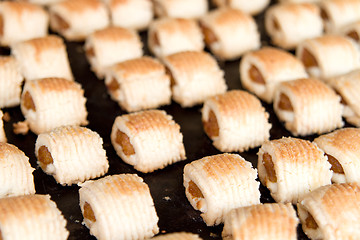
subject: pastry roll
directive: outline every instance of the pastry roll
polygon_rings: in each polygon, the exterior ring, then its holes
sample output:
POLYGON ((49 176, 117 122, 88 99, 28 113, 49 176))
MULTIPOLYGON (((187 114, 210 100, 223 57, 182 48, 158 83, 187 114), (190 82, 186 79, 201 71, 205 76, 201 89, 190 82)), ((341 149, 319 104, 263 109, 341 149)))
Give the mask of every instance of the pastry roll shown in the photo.
POLYGON ((297 240, 297 226, 299 222, 294 209, 290 203, 285 204, 283 203, 267 203, 265 204, 259 204, 246 207, 243 207, 231 210, 225 217, 224 226, 222 234, 222 238, 225 240, 258 239, 270 239, 297 240))
POLYGON ((244 55, 240 63, 240 68, 239 66, 241 83, 243 87, 256 95, 265 102, 269 103, 273 102, 275 90, 280 82, 298 79, 299 78, 305 78, 308 76, 304 66, 300 60, 299 60, 293 55, 283 50, 270 47, 264 47, 259 50, 250 52, 244 55))
POLYGON ((359 202, 360 194, 360 188, 358 184, 354 183, 345 183, 343 184, 334 184, 321 187, 303 197, 299 203, 297 204, 299 217, 302 224, 302 229, 310 239, 360 239, 360 206, 359 202))
POLYGON ((125 28, 139 30, 143 30, 147 28, 153 19, 154 15, 153 10, 153 5, 152 1, 146 0, 106 0, 111 17, 111 21, 112 25, 125 28))
POLYGON ((107 9, 105 4, 100 0, 65 0, 58 3, 52 4, 49 9, 50 15, 50 26, 52 30, 59 33, 63 36, 70 41, 83 41, 89 35, 95 31, 102 29, 108 26, 110 22, 107 9))
POLYGON ((217 225, 223 222, 226 215, 231 209, 260 203, 259 181, 256 181, 257 175, 257 170, 252 167, 251 163, 245 160, 239 154, 229 154, 225 153, 217 155, 208 156, 185 165, 184 170, 183 182, 186 196, 194 209, 201 211, 201 215, 207 226, 217 225))
POLYGON ((205 52, 186 51, 184 52, 176 53, 169 56, 165 57, 164 62, 167 68, 167 71, 171 79, 172 87, 172 93, 173 99, 183 107, 191 107, 197 104, 203 103, 208 97, 223 93, 228 89, 224 77, 224 73, 220 68, 216 60, 209 54, 205 52))
POLYGON ((246 91, 238 90, 233 90, 225 93, 217 95, 206 100, 202 110, 202 120, 205 133, 212 139, 214 147, 223 152, 232 152, 237 151, 242 152, 261 145, 265 141, 269 139, 271 125, 268 121, 269 115, 256 97, 246 91))
POLYGON ((3 122, 3 113, 0 109, 0 142, 7 142, 6 134, 5 134, 3 122))
POLYGON ((49 18, 48 14, 42 7, 29 3, 24 2, 20 2, 2 1, 0 4, 0 45, 4 46, 8 46, 14 43, 27 40, 34 38, 41 37, 47 35, 49 22, 49 18))
POLYGON ((355 22, 354 22, 347 25, 340 29, 340 32, 341 34, 351 38, 357 43, 360 44, 360 20, 355 22))
POLYGON ((165 67, 157 60, 146 56, 144 57, 125 61, 117 64, 107 71, 105 81, 109 94, 114 101, 117 101, 120 106, 127 111, 130 112, 159 107, 160 106, 170 104, 171 100, 170 78, 165 71, 165 67))
MULTIPOLYGON (((32 173, 35 169, 31 167, 29 162, 29 158, 20 150, 15 146, 11 144, 0 142, 0 198, 7 197, 22 195, 33 194, 35 193, 34 179, 32 173)), ((3 231, 3 228, 0 229, 3 231)))
POLYGON ((178 232, 174 233, 170 233, 162 235, 157 236, 151 239, 156 240, 202 240, 202 238, 201 238, 196 234, 184 232, 178 232))
POLYGON ((137 170, 145 173, 155 171, 153 170, 161 169, 170 164, 186 159, 185 150, 183 143, 183 136, 180 131, 180 127, 172 118, 172 116, 166 114, 166 112, 161 110, 149 110, 118 116, 115 120, 112 128, 111 137, 111 142, 117 153, 123 161, 133 166, 137 170))
POLYGON ((103 141, 99 134, 85 127, 73 126, 61 126, 51 131, 40 134, 37 138, 35 146, 35 153, 38 160, 38 163, 44 172, 54 177, 57 182, 63 185, 67 185, 78 184, 90 179, 96 178, 104 175, 107 171, 109 166, 105 151, 102 145, 103 141))
POLYGON ((90 230, 90 234, 94 236, 98 239, 106 240, 115 239, 147 239, 153 236, 159 232, 158 224, 158 218, 150 192, 149 188, 142 178, 134 174, 120 174, 105 177, 95 181, 88 181, 84 183, 79 191, 80 206, 84 219, 84 223, 90 230))
POLYGON ((170 0, 154 0, 154 8, 155 14, 159 17, 185 18, 190 19, 198 18, 204 15, 208 10, 208 0, 174 0, 168 1, 170 0))
POLYGON ((56 3, 61 1, 63 0, 19 0, 17 1, 22 1, 31 3, 35 4, 48 6, 48 5, 56 3))
POLYGON ((277 89, 275 96, 273 107, 278 118, 285 123, 286 129, 296 136, 301 135, 301 136, 310 135, 315 133, 319 134, 332 131, 343 126, 342 116, 343 108, 342 104, 340 102, 340 97, 328 86, 320 80, 312 78, 300 79, 281 83, 277 89))
POLYGON ((246 0, 212 0, 212 1, 216 6, 221 7, 228 6, 228 7, 241 10, 252 15, 256 15, 262 11, 269 5, 270 1, 271 0, 254 0, 250 1, 246 0))
POLYGON ((12 107, 16 106, 20 104, 20 97, 22 89, 22 84, 24 79, 20 72, 18 64, 16 60, 13 56, 0 56, 0 108, 8 107, 12 107))
POLYGON ((84 96, 84 92, 80 84, 60 78, 45 78, 26 82, 22 94, 20 108, 30 128, 36 135, 53 129, 60 126, 67 125, 85 125, 88 123, 86 119, 87 117, 87 112, 85 104, 86 100, 84 96))
POLYGON ((360 1, 356 0, 328 0, 320 2, 321 11, 321 15, 323 19, 324 23, 325 31, 328 33, 339 33, 343 27, 347 25, 360 20, 360 14, 359 16, 360 8, 360 1))
POLYGON ((66 220, 60 211, 57 207, 55 202, 51 200, 49 195, 43 195, 35 194, 37 195, 18 196, 16 197, 0 198, 0 214, 1 236, 2 239, 42 239, 65 240, 69 237, 69 232, 66 228, 66 220))
POLYGON ((179 52, 186 51, 201 51, 204 49, 204 45, 203 38, 201 30, 199 26, 195 20, 175 18, 162 18, 154 21, 150 24, 148 34, 148 46, 151 52, 157 57, 162 58, 168 55, 179 52))
POLYGON ((45 37, 33 39, 26 41, 17 43, 12 46, 11 52, 18 62, 22 74, 26 80, 31 80, 50 77, 54 77, 65 78, 69 80, 73 80, 73 77, 69 62, 65 44, 61 37, 54 35, 50 35, 45 37))
POLYGON ((302 61, 308 72, 311 76, 321 78, 325 80, 328 78, 347 73, 360 67, 360 58, 359 51, 354 41, 352 41, 346 37, 331 35, 325 35, 323 36, 306 40, 299 44, 296 50, 296 56, 302 61))
POLYGON ((272 6, 266 11, 265 18, 265 25, 267 33, 270 35, 272 42, 276 45, 286 49, 294 49, 300 43, 305 40, 321 36, 324 28, 322 19, 320 15, 320 8, 316 4, 308 3, 290 3, 288 4, 277 4, 272 6))
POLYGON ((85 49, 87 58, 91 65, 91 68, 96 74, 99 78, 103 78, 107 68, 119 62, 140 57, 143 55, 142 47, 143 47, 142 43, 138 34, 133 30, 117 27, 108 27, 108 28, 96 31, 88 37, 85 43, 85 49))
POLYGON ((331 166, 326 157, 323 151, 310 141, 288 137, 284 137, 280 139, 268 141, 263 144, 259 150, 258 155, 258 162, 257 166, 261 183, 269 189, 272 197, 274 198, 276 202, 288 202, 295 203, 305 194, 321 186, 331 184, 332 172, 330 169, 331 166))
POLYGON ((200 23, 206 44, 214 55, 221 59, 228 60, 232 60, 238 58, 247 51, 258 49, 260 46, 260 37, 255 20, 249 15, 237 9, 225 8, 220 8, 211 11, 200 19, 200 23))

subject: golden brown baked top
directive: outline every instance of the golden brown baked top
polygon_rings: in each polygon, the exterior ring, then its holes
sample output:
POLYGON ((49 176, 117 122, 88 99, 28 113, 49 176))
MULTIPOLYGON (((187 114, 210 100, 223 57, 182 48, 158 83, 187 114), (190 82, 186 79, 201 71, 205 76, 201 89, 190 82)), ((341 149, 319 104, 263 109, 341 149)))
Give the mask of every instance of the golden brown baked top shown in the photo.
POLYGON ((314 140, 317 144, 320 144, 326 146, 330 146, 334 148, 341 149, 344 151, 348 150, 352 152, 356 151, 360 153, 360 129, 358 128, 342 128, 344 129, 339 129, 331 133, 320 136, 314 140))
POLYGON ((20 150, 14 145, 6 143, 0 142, 0 161, 8 161, 10 160, 9 157, 14 154, 20 154, 25 156, 24 153, 20 150))
POLYGON ((94 31, 93 37, 99 40, 108 41, 128 40, 132 40, 132 39, 136 38, 136 34, 132 31, 128 29, 120 27, 116 27, 112 26, 104 29, 99 30, 95 32, 94 31))
POLYGON ((184 51, 167 56, 165 59, 173 68, 179 71, 185 71, 189 73, 194 73, 200 70, 207 70, 214 69, 217 65, 216 66, 216 61, 213 59, 211 55, 205 52, 191 51, 184 51))
POLYGON ((146 75, 155 72, 161 72, 165 73, 165 67, 157 60, 146 56, 141 58, 133 59, 118 63, 118 64, 114 65, 113 70, 116 72, 121 73, 121 74, 125 79, 133 75, 146 75))
POLYGON ((246 14, 239 10, 230 8, 225 8, 222 10, 220 10, 218 15, 216 16, 215 21, 214 23, 218 25, 231 25, 236 24, 240 22, 244 22, 249 21, 250 17, 246 14))
POLYGON ((99 0, 75 0, 77 1, 71 0, 66 0, 56 4, 56 6, 59 6, 65 9, 69 12, 76 13, 81 13, 90 10, 96 10, 100 7, 101 7, 103 3, 99 0))
POLYGON ((300 96, 304 99, 309 99, 307 100, 312 101, 318 99, 322 99, 325 97, 337 98, 337 94, 328 86, 323 82, 317 79, 313 78, 305 78, 303 79, 299 79, 292 81, 283 82, 281 83, 282 87, 287 89, 293 94, 296 96, 300 96))
POLYGON ((41 7, 35 4, 33 4, 25 2, 18 2, 6 1, 2 1, 4 2, 0 2, 0 8, 4 8, 8 11, 11 11, 11 14, 15 14, 19 16, 20 16, 26 12, 36 12, 41 11, 45 13, 45 10, 41 7))
POLYGON ((38 89, 42 92, 54 91, 59 92, 70 90, 75 91, 82 91, 81 88, 80 84, 76 83, 77 82, 67 80, 63 78, 45 78, 41 79, 35 80, 27 82, 30 86, 30 88, 34 88, 38 89))

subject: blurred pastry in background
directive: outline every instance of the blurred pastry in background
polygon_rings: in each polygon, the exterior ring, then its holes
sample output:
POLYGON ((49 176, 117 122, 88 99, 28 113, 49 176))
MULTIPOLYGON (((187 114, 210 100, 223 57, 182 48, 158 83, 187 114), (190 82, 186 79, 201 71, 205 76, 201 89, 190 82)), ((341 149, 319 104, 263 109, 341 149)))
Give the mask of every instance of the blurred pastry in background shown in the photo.
POLYGON ((181 18, 192 19, 197 19, 206 14, 209 8, 208 4, 208 0, 170 0, 172 1, 166 0, 153 0, 155 14, 159 17, 181 18))
POLYGON ((253 0, 251 1, 247 0, 212 0, 212 1, 216 6, 220 7, 224 7, 226 6, 231 8, 238 9, 242 11, 252 15, 256 15, 263 11, 270 3, 270 0, 253 0))

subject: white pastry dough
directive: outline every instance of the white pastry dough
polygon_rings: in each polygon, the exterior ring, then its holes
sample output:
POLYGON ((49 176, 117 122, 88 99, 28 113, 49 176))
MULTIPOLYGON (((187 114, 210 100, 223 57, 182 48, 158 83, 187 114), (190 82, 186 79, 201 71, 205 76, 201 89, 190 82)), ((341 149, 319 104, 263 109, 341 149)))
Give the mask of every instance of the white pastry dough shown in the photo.
POLYGON ((209 97, 226 92, 227 86, 224 77, 224 73, 220 68, 215 59, 209 54, 205 52, 186 51, 184 52, 176 53, 169 56, 165 57, 164 62, 167 68, 168 73, 172 81, 172 93, 173 99, 183 107, 191 107, 197 104, 201 104, 209 97))
POLYGON ((162 18, 154 21, 150 24, 148 34, 148 46, 150 50, 153 54, 159 58, 162 58, 168 55, 179 52, 186 51, 201 51, 204 49, 204 45, 203 38, 201 30, 199 26, 195 20, 188 19, 172 18, 162 18))
POLYGON ((149 188, 142 178, 134 174, 119 174, 105 177, 95 181, 88 181, 84 183, 79 191, 80 207, 84 217, 84 223, 90 229, 90 233, 98 239, 106 240, 115 239, 123 240, 130 239, 146 239, 150 238, 159 232, 158 224, 158 218, 150 192, 149 188))
POLYGON ((118 102, 121 107, 127 111, 130 112, 154 108, 164 105, 170 104, 171 100, 170 77, 166 74, 164 65, 157 60, 150 57, 144 57, 125 61, 117 64, 107 71, 105 82, 108 92, 113 100, 118 102))
POLYGON ((185 18, 191 19, 198 18, 204 15, 208 10, 208 1, 206 0, 154 0, 154 6, 155 14, 159 17, 185 18))
POLYGON ((35 146, 35 153, 38 160, 38 163, 44 172, 54 177, 57 182, 63 185, 67 185, 78 184, 90 179, 96 178, 104 175, 107 171, 109 166, 105 151, 103 147, 103 141, 99 134, 85 127, 73 126, 62 126, 48 132, 40 134, 37 138, 35 146))
POLYGON ((316 133, 319 134, 332 131, 343 126, 342 116, 343 108, 342 104, 340 102, 340 96, 337 95, 333 89, 320 80, 312 78, 308 78, 306 79, 301 79, 280 83, 280 84, 275 93, 273 108, 278 118, 285 123, 286 129, 296 136, 300 135, 303 136, 316 133))
POLYGON ((221 7, 228 6, 228 7, 241 10, 252 15, 256 15, 262 11, 270 4, 270 0, 250 0, 252 1, 246 0, 212 0, 213 3, 219 7, 221 7))
POLYGON ((103 78, 105 73, 106 69, 115 64, 124 61, 131 59, 137 58, 142 56, 143 54, 142 48, 143 46, 139 35, 133 30, 117 27, 108 27, 108 28, 96 31, 88 37, 85 43, 85 49, 87 58, 91 65, 91 69, 95 72, 98 78, 103 78))
POLYGON ((285 204, 281 203, 267 203, 265 204, 259 204, 246 207, 237 208, 232 210, 226 215, 222 234, 223 240, 260 239, 294 240, 297 240, 297 226, 299 222, 294 209, 290 203, 285 204))
POLYGON ((260 180, 270 191, 272 197, 278 202, 288 202, 295 203, 303 196, 321 186, 331 184, 332 172, 330 169, 331 166, 326 157, 323 151, 310 141, 290 137, 286 138, 284 137, 280 139, 268 141, 263 144, 259 150, 258 155, 258 162, 257 166, 260 180))
POLYGON ((265 18, 265 25, 267 33, 270 35, 272 42, 276 45, 286 49, 294 49, 298 44, 307 39, 318 37, 323 34, 323 21, 320 15, 320 8, 316 4, 308 3, 290 3, 288 4, 277 4, 272 6, 266 11, 265 18))
POLYGON ((243 87, 256 95, 261 99, 270 104, 273 100, 275 90, 280 82, 298 79, 299 78, 304 78, 308 76, 302 62, 293 55, 283 50, 270 47, 264 47, 259 50, 250 52, 244 55, 240 63, 240 67, 239 67, 241 83, 243 87))
POLYGON ((310 239, 327 239, 331 240, 346 239, 360 239, 360 204, 359 200, 360 196, 360 189, 359 184, 351 183, 349 184, 334 184, 321 187, 303 197, 297 206, 299 217, 302 223, 303 230, 310 239))
MULTIPOLYGON (((33 194, 35 193, 34 179, 32 173, 35 169, 31 167, 29 162, 29 158, 19 149, 15 146, 11 144, 0 142, 0 198, 5 197, 9 197, 13 196, 33 194)), ((4 230, 1 228, 2 232, 4 230)))
POLYGON ((69 232, 66 228, 66 220, 60 211, 57 207, 55 202, 51 200, 49 195, 37 195, 18 196, 16 197, 0 198, 0 215, 1 237, 3 239, 42 239, 65 240, 69 237, 69 232))
POLYGON ((185 165, 184 170, 184 185, 186 195, 191 205, 197 210, 202 211, 201 215, 207 226, 217 225, 223 222, 226 215, 231 209, 260 203, 259 181, 256 181, 257 175, 257 170, 252 167, 251 163, 245 160, 239 154, 228 154, 223 154, 208 156, 185 165))
POLYGON ((151 239, 156 240, 199 240, 203 239, 201 238, 196 234, 184 232, 178 232, 174 233, 170 233, 162 235, 157 236, 151 239))
POLYGON ((165 111, 159 110, 149 110, 118 116, 115 120, 112 128, 111 137, 111 142, 117 153, 121 158, 122 160, 131 165, 137 170, 145 173, 155 171, 153 170, 161 169, 170 164, 186 159, 182 133, 180 131, 180 126, 165 111))
POLYGON ((5 135, 3 120, 3 113, 0 109, 0 142, 7 142, 6 133, 5 135))
POLYGON ((48 14, 42 7, 29 3, 23 2, 1 1, 0 4, 0 45, 4 46, 8 46, 14 43, 27 40, 34 38, 41 37, 47 35, 49 22, 49 18, 48 14))
POLYGON ((354 70, 360 68, 360 57, 359 50, 354 41, 349 38, 340 36, 330 35, 325 35, 323 36, 306 40, 299 44, 296 50, 296 56, 302 61, 310 76, 320 78, 324 80, 328 78, 344 74, 354 70))
POLYGON ((31 80, 43 78, 54 77, 64 78, 68 80, 73 80, 73 77, 69 61, 65 44, 61 37, 54 35, 50 35, 45 37, 32 39, 27 41, 17 43, 11 46, 11 54, 15 57, 18 63, 22 74, 26 80, 31 80))
POLYGON ((271 125, 268 121, 269 115, 256 97, 246 91, 238 90, 233 90, 223 94, 217 95, 206 100, 202 110, 202 120, 205 133, 210 137, 213 142, 213 145, 222 152, 232 152, 237 151, 242 152, 261 145, 265 141, 269 139, 271 125))
POLYGON ((53 31, 57 32, 63 36, 70 41, 82 41, 86 39, 86 37, 95 31, 107 27, 110 23, 108 11, 105 4, 100 0, 65 0, 51 5, 49 9, 50 15, 50 26, 53 31))
POLYGON ((53 129, 60 126, 67 125, 85 125, 88 123, 86 119, 87 117, 87 112, 85 104, 87 99, 84 96, 84 92, 79 83, 60 78, 47 78, 38 80, 28 81, 25 83, 21 99, 21 110, 30 128, 34 133, 39 134, 53 129))
POLYGON ((260 46, 260 37, 255 20, 249 15, 237 9, 225 8, 220 8, 211 11, 200 19, 200 24, 202 28, 206 44, 214 55, 225 60, 231 60, 239 58, 240 56, 248 51, 258 49, 260 46))

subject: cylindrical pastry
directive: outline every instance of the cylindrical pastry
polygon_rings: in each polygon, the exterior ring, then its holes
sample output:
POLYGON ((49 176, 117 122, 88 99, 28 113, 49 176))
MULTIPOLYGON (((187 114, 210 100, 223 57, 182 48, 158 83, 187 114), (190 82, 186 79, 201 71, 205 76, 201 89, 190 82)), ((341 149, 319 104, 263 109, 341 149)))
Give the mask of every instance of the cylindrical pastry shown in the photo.
POLYGON ((50 77, 55 77, 64 78, 70 80, 74 80, 70 66, 65 43, 61 37, 54 35, 50 35, 45 37, 32 39, 27 41, 17 43, 11 46, 11 54, 15 57, 18 63, 22 74, 26 80, 31 80, 50 77))
POLYGON ((37 195, 18 196, 16 197, 0 198, 0 215, 1 239, 42 239, 65 240, 69 237, 69 232, 66 228, 66 220, 60 211, 57 207, 55 202, 51 200, 49 195, 37 195))
POLYGON ((343 27, 339 30, 340 32, 340 34, 344 35, 353 39, 356 43, 360 44, 360 20, 355 22, 354 22, 347 25, 343 27))
POLYGON ((269 203, 265 204, 260 204, 234 209, 232 210, 226 215, 222 235, 223 240, 240 240, 245 239, 254 240, 258 239, 297 240, 297 226, 299 222, 294 207, 289 203, 286 204, 282 203, 269 203))
POLYGON ((327 134, 317 137, 314 141, 325 153, 328 158, 328 160, 331 165, 331 169, 333 172, 332 182, 339 183, 351 182, 355 182, 360 183, 360 128, 342 128, 344 129, 339 129, 331 133, 327 134))
MULTIPOLYGON (((35 193, 34 179, 32 173, 35 169, 32 168, 29 162, 29 158, 20 150, 15 146, 11 144, 0 142, 0 198, 13 196, 33 194, 35 193)), ((1 227, 1 231, 3 230, 1 227)))
POLYGON ((143 30, 147 28, 153 19, 154 15, 153 8, 153 2, 148 0, 104 0, 107 2, 108 8, 110 12, 112 25, 125 28, 139 30, 143 30))
POLYGON ((233 90, 222 94, 211 97, 205 101, 202 111, 202 120, 205 133, 212 139, 214 147, 223 152, 230 152, 237 151, 242 152, 261 145, 265 141, 269 139, 271 125, 268 121, 269 115, 256 97, 246 91, 238 90, 233 90))
POLYGON ((107 9, 105 3, 100 0, 65 0, 51 5, 49 9, 50 15, 50 26, 53 31, 57 32, 63 36, 68 40, 73 41, 80 41, 85 40, 85 38, 93 32, 104 28, 108 26, 110 22, 107 9))
POLYGON ((104 175, 107 171, 109 166, 105 151, 102 145, 103 141, 99 134, 85 127, 73 126, 62 126, 48 132, 40 134, 37 138, 35 146, 35 154, 38 160, 38 163, 44 172, 54 177, 57 182, 63 185, 67 185, 78 184, 90 179, 96 178, 104 175))
POLYGON ((228 7, 241 10, 252 15, 256 15, 262 11, 269 5, 270 1, 271 0, 251 0, 253 1, 245 0, 212 0, 213 3, 219 7, 221 7, 228 6, 228 7))
POLYGON ((250 52, 244 55, 240 63, 240 67, 239 67, 241 83, 243 87, 256 95, 261 99, 270 104, 273 100, 275 90, 279 83, 285 81, 294 80, 300 78, 304 78, 308 76, 302 62, 293 55, 283 50, 270 47, 264 47, 259 50, 250 52))
POLYGON ((162 235, 157 236, 152 238, 154 240, 202 240, 202 238, 201 238, 196 234, 184 232, 178 232, 176 233, 170 233, 162 235))
POLYGON ((326 1, 320 1, 321 13, 324 22, 324 26, 326 33, 339 33, 343 27, 349 24, 360 20, 360 0, 326 0, 326 1))
POLYGON ((170 78, 166 73, 164 65, 157 60, 146 56, 145 57, 128 60, 114 65, 114 66, 107 70, 106 75, 105 82, 108 92, 113 100, 118 102, 119 105, 124 109, 129 112, 137 111, 147 109, 156 108, 162 105, 166 105, 171 103, 171 99, 170 78))
POLYGON ((220 59, 231 60, 238 58, 247 51, 258 49, 260 46, 260 37, 255 20, 249 15, 237 9, 225 8, 220 8, 211 11, 200 19, 200 25, 202 29, 206 45, 210 48, 211 52, 220 59))
POLYGON ((260 203, 259 181, 256 181, 257 175, 257 170, 252 167, 251 163, 245 160, 239 154, 228 154, 223 154, 208 156, 185 165, 184 170, 183 182, 186 195, 191 205, 197 210, 202 211, 201 215, 207 226, 217 225, 223 222, 226 215, 231 209, 260 203))
POLYGON ((103 78, 107 68, 119 62, 140 57, 143 55, 142 47, 143 47, 142 43, 138 34, 133 30, 117 27, 109 27, 104 29, 96 31, 88 37, 85 43, 85 49, 87 58, 91 65, 91 69, 95 72, 98 78, 103 78))
POLYGON ((84 183, 79 191, 80 205, 81 210, 84 217, 84 223, 90 230, 90 234, 94 235, 97 239, 107 240, 116 239, 146 239, 150 238, 159 232, 158 224, 158 219, 152 198, 150 193, 149 188, 142 178, 134 174, 120 174, 105 177, 95 181, 88 181, 84 183))
POLYGON ((334 184, 321 187, 311 192, 302 198, 297 207, 300 220, 302 224, 302 229, 310 239, 327 239, 331 240, 346 239, 360 239, 360 188, 358 184, 354 183, 348 184, 334 184))
POLYGON ((306 40, 299 44, 296 50, 296 56, 302 61, 308 72, 312 77, 317 77, 325 80, 328 78, 347 73, 360 67, 360 54, 355 42, 346 37, 331 35, 325 35, 323 36, 306 40))
POLYGON ((203 103, 208 97, 223 93, 228 89, 224 77, 224 73, 220 68, 216 60, 209 54, 205 52, 186 51, 184 52, 176 53, 169 56, 165 57, 164 62, 167 68, 167 72, 171 78, 172 88, 172 98, 183 107, 191 107, 197 104, 203 103))
POLYGON ((145 173, 155 171, 153 170, 161 169, 170 164, 186 159, 182 133, 180 131, 180 127, 172 118, 172 116, 166 114, 166 112, 161 110, 149 110, 118 116, 115 120, 112 128, 111 137, 111 142, 117 153, 121 158, 122 160, 131 165, 137 170, 145 173))
POLYGON ((257 165, 260 182, 270 190, 271 195, 275 200, 277 202, 290 202, 295 203, 305 194, 321 186, 331 184, 332 172, 330 169, 331 166, 326 157, 323 151, 310 141, 290 137, 286 138, 284 137, 280 139, 268 141, 263 144, 259 150, 258 155, 258 163, 257 165))
POLYGON ((49 22, 49 16, 47 12, 41 7, 30 3, 23 2, 1 1, 0 4, 0 45, 4 46, 8 46, 16 42, 28 40, 33 38, 42 37, 47 35, 49 22))
POLYGON ((155 14, 159 17, 185 18, 190 19, 198 18, 204 15, 208 10, 208 0, 170 0, 172 1, 164 0, 154 0, 154 8, 155 14))
POLYGON ((56 3, 61 1, 63 0, 18 0, 16 1, 20 1, 29 2, 35 4, 48 6, 48 5, 56 3))
POLYGON ((199 26, 195 20, 188 19, 172 18, 162 18, 154 21, 150 24, 148 34, 148 46, 151 52, 157 57, 162 58, 168 55, 179 52, 186 51, 202 51, 204 47, 203 37, 199 26))
POLYGON ((342 104, 340 102, 341 98, 330 87, 320 80, 312 78, 305 79, 301 79, 280 83, 275 94, 273 108, 278 118, 285 123, 286 129, 296 136, 301 135, 301 136, 310 135, 315 133, 319 134, 332 131, 343 126, 342 116, 343 108, 342 104))
POLYGON ((3 113, 0 109, 0 142, 7 142, 6 133, 5 135, 3 120, 3 113))
POLYGON ((320 15, 320 8, 316 4, 308 3, 290 3, 288 4, 277 4, 272 6, 266 11, 265 18, 265 25, 267 33, 270 35, 272 42, 276 45, 286 49, 294 49, 298 44, 307 39, 318 37, 323 34, 323 21, 320 15))
POLYGON ((43 132, 49 131, 57 127, 65 125, 85 125, 88 123, 86 119, 87 118, 86 99, 84 96, 84 92, 79 83, 61 78, 45 78, 40 80, 27 81, 24 86, 20 104, 21 110, 30 128, 34 133, 39 134, 43 132))

